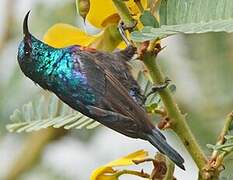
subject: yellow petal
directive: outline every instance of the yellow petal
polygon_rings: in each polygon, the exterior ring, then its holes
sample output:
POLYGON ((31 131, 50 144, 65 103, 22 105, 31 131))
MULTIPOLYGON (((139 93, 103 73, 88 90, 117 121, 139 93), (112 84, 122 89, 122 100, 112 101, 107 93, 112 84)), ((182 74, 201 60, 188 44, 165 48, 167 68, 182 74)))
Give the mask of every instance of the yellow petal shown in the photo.
POLYGON ((91 177, 90 179, 93 180, 116 180, 116 176, 115 178, 114 173, 117 171, 115 171, 110 167, 101 167, 92 172, 91 177))
POLYGON ((115 175, 114 175, 116 171, 113 171, 115 170, 111 167, 124 166, 126 166, 134 164, 133 161, 134 160, 139 160, 143 159, 148 156, 148 152, 147 152, 143 150, 138 150, 140 151, 137 151, 121 158, 111 162, 105 165, 98 168, 92 172, 91 176, 91 180, 115 180, 117 179, 115 175))
MULTIPOLYGON (((117 23, 118 22, 120 18, 119 17, 116 13, 116 10, 112 1, 113 0, 90 0, 90 8, 89 12, 86 17, 89 22, 93 25, 98 28, 102 28, 104 27, 103 23, 108 17, 109 19, 109 21, 113 23, 117 23)), ((106 26, 106 23, 105 24, 106 26)))
POLYGON ((102 32, 101 36, 98 37, 91 45, 91 47, 93 47, 97 49, 111 52, 112 51, 120 44, 122 40, 119 32, 117 28, 117 25, 110 25, 106 27, 105 27, 102 32))
POLYGON ((106 165, 106 166, 110 167, 121 166, 125 166, 134 164, 133 161, 134 160, 139 160, 143 159, 148 156, 148 152, 147 152, 143 150, 138 150, 140 151, 137 151, 121 158, 111 162, 106 165))
POLYGON ((99 34, 95 36, 88 35, 88 34, 84 32, 80 29, 71 25, 67 24, 58 23, 51 27, 46 33, 43 38, 46 43, 52 46, 57 48, 61 48, 66 47, 72 45, 76 45, 87 46, 93 42, 101 34, 99 34))
MULTIPOLYGON (((87 16, 87 20, 93 25, 98 28, 102 28, 105 27, 110 24, 115 24, 119 22, 120 18, 114 5, 112 1, 113 0, 90 0, 90 8, 89 12, 87 16)), ((134 0, 130 0, 126 2, 126 4, 132 14, 135 15, 139 13, 139 9, 138 8, 134 2, 134 0)), ((141 0, 143 6, 146 7, 147 5, 147 0, 141 0)))
POLYGON ((127 46, 125 42, 124 41, 120 41, 122 42, 116 47, 120 49, 125 49, 127 46))

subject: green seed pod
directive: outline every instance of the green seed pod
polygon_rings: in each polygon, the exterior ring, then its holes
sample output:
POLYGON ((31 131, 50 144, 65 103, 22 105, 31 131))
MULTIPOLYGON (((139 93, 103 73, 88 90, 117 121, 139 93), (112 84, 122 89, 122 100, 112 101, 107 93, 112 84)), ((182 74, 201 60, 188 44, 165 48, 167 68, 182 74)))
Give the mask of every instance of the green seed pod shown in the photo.
POLYGON ((78 14, 82 17, 83 17, 84 21, 89 11, 90 7, 90 1, 88 0, 76 0, 76 6, 78 14))

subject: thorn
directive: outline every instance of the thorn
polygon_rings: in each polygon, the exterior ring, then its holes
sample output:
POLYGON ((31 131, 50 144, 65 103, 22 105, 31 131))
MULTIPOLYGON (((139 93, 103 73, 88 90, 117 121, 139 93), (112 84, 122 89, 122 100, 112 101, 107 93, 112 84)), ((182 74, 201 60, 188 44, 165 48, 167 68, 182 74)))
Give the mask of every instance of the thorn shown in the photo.
POLYGON ((158 128, 162 130, 170 128, 171 126, 170 118, 168 117, 166 117, 162 119, 157 125, 158 128))

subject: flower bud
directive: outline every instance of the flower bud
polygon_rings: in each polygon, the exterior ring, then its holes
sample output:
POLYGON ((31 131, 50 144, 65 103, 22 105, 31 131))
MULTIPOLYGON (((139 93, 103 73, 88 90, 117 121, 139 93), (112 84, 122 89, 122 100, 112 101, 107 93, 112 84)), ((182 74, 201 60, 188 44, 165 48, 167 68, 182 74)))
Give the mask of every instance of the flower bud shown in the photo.
POLYGON ((90 0, 76 0, 76 6, 78 14, 82 17, 83 17, 84 21, 85 20, 90 8, 90 0))

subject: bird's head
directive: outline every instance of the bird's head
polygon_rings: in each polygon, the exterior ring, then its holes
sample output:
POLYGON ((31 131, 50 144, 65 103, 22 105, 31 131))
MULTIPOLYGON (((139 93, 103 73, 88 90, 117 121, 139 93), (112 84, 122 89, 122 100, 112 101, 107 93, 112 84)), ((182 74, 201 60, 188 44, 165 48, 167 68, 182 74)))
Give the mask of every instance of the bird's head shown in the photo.
POLYGON ((32 79, 33 79, 36 71, 38 71, 39 66, 44 64, 42 63, 47 63, 43 60, 45 60, 45 55, 52 51, 54 48, 44 43, 36 38, 29 32, 28 23, 28 19, 30 11, 26 14, 26 15, 24 19, 23 26, 23 31, 24 37, 20 44, 18 48, 18 54, 17 58, 21 69, 25 75, 32 79))
POLYGON ((28 27, 28 19, 30 11, 26 14, 26 15, 24 19, 23 25, 23 29, 24 37, 20 44, 18 48, 18 57, 17 55, 18 62, 22 71, 24 72, 26 76, 30 76, 31 72, 32 74, 33 65, 35 60, 33 56, 33 44, 32 39, 33 41, 33 37, 30 33, 28 27))

